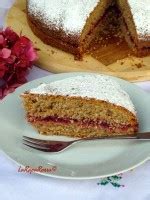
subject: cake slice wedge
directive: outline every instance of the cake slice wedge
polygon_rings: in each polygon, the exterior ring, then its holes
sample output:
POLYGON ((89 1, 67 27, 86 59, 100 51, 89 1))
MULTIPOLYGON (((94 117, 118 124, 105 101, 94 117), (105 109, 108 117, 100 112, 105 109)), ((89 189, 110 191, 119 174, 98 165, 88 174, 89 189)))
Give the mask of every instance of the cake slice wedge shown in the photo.
POLYGON ((120 10, 122 14, 122 17, 120 21, 121 22, 120 25, 122 29, 122 31, 129 46, 130 46, 137 56, 142 56, 146 55, 150 53, 150 1, 148 0, 117 0, 118 5, 120 10))
POLYGON ((21 95, 26 113, 27 118, 28 122, 32 124, 38 131, 39 133, 47 135, 61 135, 66 136, 83 138, 107 136, 111 135, 134 135, 138 130, 138 121, 133 103, 131 101, 129 96, 126 92, 122 90, 119 84, 108 76, 91 74, 92 75, 84 75, 76 76, 52 82, 48 84, 43 83, 36 88, 30 89, 32 90, 26 92, 21 95))

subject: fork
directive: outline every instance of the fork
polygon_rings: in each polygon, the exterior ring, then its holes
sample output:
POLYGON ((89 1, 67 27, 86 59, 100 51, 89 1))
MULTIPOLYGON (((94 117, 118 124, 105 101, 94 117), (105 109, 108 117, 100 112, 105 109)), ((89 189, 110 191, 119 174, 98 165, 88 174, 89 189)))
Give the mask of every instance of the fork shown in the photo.
POLYGON ((140 132, 142 133, 137 133, 137 135, 131 136, 109 136, 89 138, 85 138, 69 141, 64 141, 46 140, 38 139, 25 136, 23 136, 23 144, 29 147, 40 151, 49 152, 59 152, 66 149, 71 146, 71 145, 82 141, 99 140, 134 140, 141 140, 139 141, 149 140, 150 142, 150 132, 140 132))

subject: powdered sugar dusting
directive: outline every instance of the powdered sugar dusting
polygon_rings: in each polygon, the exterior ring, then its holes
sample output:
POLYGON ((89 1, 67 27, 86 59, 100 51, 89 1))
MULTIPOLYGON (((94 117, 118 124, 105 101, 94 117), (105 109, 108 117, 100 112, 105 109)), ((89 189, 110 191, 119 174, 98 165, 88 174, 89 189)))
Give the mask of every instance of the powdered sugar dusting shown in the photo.
POLYGON ((86 21, 90 14, 94 9, 100 1, 101 0, 28 0, 28 12, 29 12, 33 15, 38 18, 46 24, 48 25, 46 26, 54 25, 56 29, 62 29, 69 34, 76 34, 81 32, 86 22, 86 21))
POLYGON ((131 11, 133 15, 133 17, 137 31, 138 34, 140 39, 149 40, 150 40, 150 0, 128 0, 129 6, 130 4, 131 11))
POLYGON ((80 76, 77 76, 68 78, 50 83, 51 84, 42 84, 36 88, 31 89, 29 93, 38 94, 42 94, 46 95, 48 94, 52 95, 73 96, 80 96, 84 98, 92 98, 109 102, 123 107, 135 114, 135 110, 133 105, 128 94, 124 91, 122 89, 118 83, 110 78, 109 76, 101 75, 84 75, 80 76))

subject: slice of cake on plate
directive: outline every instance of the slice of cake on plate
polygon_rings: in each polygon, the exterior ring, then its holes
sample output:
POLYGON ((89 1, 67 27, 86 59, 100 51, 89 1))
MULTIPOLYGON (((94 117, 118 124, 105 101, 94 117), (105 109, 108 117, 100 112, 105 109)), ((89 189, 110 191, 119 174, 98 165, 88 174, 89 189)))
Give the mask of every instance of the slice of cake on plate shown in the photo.
POLYGON ((85 138, 90 137, 97 137, 113 135, 131 135, 135 134, 138 130, 138 122, 135 109, 132 103, 128 94, 124 91, 122 89, 119 84, 108 76, 102 75, 94 75, 84 75, 76 76, 52 82, 48 84, 43 83, 36 88, 30 89, 32 90, 26 92, 21 95, 26 113, 28 122, 32 124, 38 131, 39 133, 47 135, 61 135, 65 136, 85 138))

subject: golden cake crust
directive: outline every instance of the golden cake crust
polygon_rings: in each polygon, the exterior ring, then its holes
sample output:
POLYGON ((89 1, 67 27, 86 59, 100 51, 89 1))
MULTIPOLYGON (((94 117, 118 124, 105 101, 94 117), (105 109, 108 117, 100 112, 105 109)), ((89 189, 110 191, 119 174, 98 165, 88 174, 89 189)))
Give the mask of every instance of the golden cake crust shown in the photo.
POLYGON ((57 48, 70 53, 74 55, 75 57, 76 58, 80 60, 82 58, 83 54, 82 50, 79 45, 79 41, 77 36, 71 37, 67 36, 66 34, 61 31, 55 32, 57 31, 50 30, 43 26, 39 20, 34 18, 27 14, 28 23, 31 29, 35 35, 39 38, 45 43, 52 46, 57 47, 57 48))

